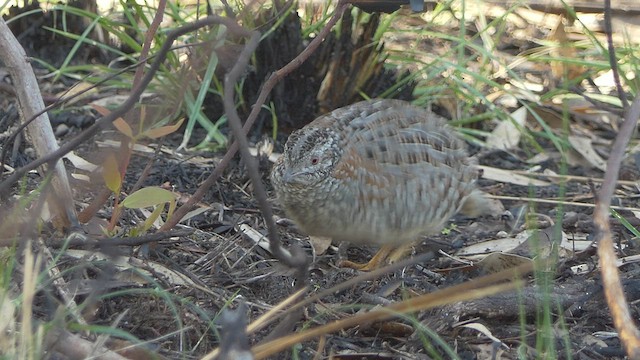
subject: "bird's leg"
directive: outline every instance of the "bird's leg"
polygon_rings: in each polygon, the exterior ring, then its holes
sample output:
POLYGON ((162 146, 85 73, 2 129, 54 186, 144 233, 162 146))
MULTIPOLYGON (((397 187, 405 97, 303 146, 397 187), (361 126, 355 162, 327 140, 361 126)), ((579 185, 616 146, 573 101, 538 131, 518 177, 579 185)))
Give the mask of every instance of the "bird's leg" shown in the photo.
POLYGON ((354 269, 362 271, 371 271, 376 269, 382 266, 386 265, 388 259, 390 254, 396 253, 395 247, 388 245, 383 245, 379 250, 368 263, 356 263, 348 260, 344 260, 339 263, 339 267, 345 267, 354 269))
POLYGON ((415 243, 409 242, 395 248, 387 257, 387 262, 390 264, 398 261, 404 258, 407 254, 411 252, 412 247, 415 243))
POLYGON ((343 262, 347 261, 347 252, 349 248, 350 244, 346 242, 340 242, 338 245, 338 259, 337 263, 340 264, 343 262))

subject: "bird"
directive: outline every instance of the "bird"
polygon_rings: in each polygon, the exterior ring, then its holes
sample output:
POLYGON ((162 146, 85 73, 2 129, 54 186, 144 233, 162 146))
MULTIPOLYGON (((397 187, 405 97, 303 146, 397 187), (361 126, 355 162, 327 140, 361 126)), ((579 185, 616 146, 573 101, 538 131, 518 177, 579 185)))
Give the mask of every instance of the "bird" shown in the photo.
POLYGON ((401 100, 375 99, 358 102, 335 110, 319 117, 290 135, 285 145, 283 154, 273 166, 270 177, 277 199, 286 214, 306 235, 329 237, 334 241, 360 245, 378 245, 380 249, 369 262, 361 264, 345 260, 339 266, 369 271, 401 259, 422 236, 435 234, 442 230, 450 218, 458 212, 474 217, 486 211, 487 203, 483 192, 477 189, 476 181, 480 173, 466 151, 466 144, 444 118, 430 111, 401 100))

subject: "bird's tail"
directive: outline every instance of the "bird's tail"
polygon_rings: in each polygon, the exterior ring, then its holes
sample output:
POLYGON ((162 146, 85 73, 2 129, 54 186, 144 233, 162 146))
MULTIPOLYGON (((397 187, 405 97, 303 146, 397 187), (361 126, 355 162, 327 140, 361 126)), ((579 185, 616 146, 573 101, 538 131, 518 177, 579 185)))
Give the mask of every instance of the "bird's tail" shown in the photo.
POLYGON ((486 193, 475 188, 468 197, 464 201, 459 211, 462 214, 469 217, 477 217, 485 215, 490 215, 497 216, 501 215, 504 209, 499 201, 489 199, 486 193))

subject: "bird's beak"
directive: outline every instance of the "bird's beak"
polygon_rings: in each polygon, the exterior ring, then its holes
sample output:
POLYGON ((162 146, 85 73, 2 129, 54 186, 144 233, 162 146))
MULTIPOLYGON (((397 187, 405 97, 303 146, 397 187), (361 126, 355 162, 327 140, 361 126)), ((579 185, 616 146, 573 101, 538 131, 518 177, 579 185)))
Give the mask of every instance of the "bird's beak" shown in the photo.
POLYGON ((303 172, 299 172, 285 171, 285 172, 283 175, 283 181, 288 184, 291 184, 296 182, 296 178, 303 172))

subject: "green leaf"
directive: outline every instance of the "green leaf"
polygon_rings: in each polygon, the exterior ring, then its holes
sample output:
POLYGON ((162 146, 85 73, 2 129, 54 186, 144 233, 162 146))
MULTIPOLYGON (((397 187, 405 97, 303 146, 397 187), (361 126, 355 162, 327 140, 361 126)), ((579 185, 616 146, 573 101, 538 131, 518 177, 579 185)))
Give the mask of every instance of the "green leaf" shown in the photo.
POLYGON ((118 194, 120 192, 121 182, 121 177, 119 169, 119 165, 117 160, 114 154, 110 154, 105 160, 103 167, 102 175, 106 185, 114 194, 118 194))
POLYGON ((164 210, 164 206, 157 206, 148 218, 145 220, 140 229, 142 233, 146 233, 153 225, 155 221, 159 218, 163 210, 164 210))
POLYGON ((126 197, 122 202, 122 206, 129 208, 144 208, 158 205, 174 201, 176 197, 171 191, 158 187, 147 187, 139 190, 126 197))

